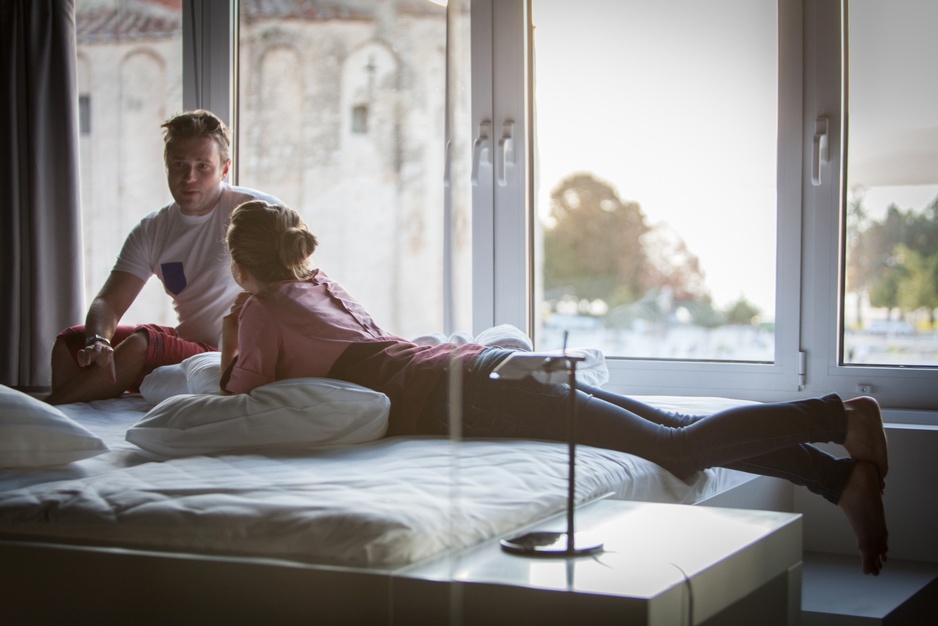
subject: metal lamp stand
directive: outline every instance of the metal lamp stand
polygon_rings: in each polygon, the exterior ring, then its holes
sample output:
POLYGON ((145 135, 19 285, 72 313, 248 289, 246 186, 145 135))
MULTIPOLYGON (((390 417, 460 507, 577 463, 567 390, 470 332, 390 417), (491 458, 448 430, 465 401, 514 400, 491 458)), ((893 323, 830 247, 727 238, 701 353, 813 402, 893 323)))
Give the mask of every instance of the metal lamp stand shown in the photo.
POLYGON ((600 552, 604 544, 593 542, 583 535, 575 534, 575 470, 576 428, 576 364, 586 357, 566 355, 560 356, 520 352, 515 352, 504 361, 489 375, 493 379, 520 380, 541 371, 549 377, 557 372, 566 371, 570 388, 568 416, 568 483, 567 506, 567 532, 535 531, 500 541, 502 549, 509 553, 527 556, 560 557, 589 555, 600 552))

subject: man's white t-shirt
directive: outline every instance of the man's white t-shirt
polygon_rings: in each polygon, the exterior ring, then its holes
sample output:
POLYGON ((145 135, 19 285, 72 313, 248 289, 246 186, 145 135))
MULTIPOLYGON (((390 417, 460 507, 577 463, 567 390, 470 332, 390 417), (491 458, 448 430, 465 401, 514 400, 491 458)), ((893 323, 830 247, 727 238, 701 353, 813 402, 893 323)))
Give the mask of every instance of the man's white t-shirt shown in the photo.
POLYGON ((177 332, 183 339, 218 346, 220 337, 221 323, 241 289, 233 280, 226 243, 226 235, 232 211, 241 203, 255 199, 281 204, 277 198, 252 189, 231 186, 223 182, 220 200, 209 213, 201 216, 184 215, 175 202, 148 215, 137 224, 127 237, 113 269, 130 273, 146 282, 154 274, 160 279, 166 292, 173 300, 178 320, 177 332))

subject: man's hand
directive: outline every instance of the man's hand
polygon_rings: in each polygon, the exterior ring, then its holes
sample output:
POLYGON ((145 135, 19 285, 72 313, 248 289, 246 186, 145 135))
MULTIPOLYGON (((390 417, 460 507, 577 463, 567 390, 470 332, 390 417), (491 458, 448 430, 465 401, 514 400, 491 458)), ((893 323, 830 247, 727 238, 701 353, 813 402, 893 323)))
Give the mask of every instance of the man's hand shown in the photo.
POLYGON ((114 352, 113 348, 102 341, 98 341, 81 349, 77 353, 77 362, 82 367, 86 367, 92 364, 108 368, 109 376, 111 382, 116 382, 117 379, 114 358, 114 352))

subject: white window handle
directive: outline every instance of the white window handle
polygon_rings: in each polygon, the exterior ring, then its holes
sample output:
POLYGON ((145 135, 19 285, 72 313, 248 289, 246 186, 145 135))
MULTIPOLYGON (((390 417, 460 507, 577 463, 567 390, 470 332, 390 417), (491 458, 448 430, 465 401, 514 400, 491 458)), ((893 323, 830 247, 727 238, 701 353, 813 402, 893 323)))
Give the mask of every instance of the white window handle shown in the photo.
POLYGON ((478 181, 479 169, 482 164, 490 165, 489 147, 491 122, 487 120, 480 122, 479 133, 473 143, 472 167, 471 172, 471 182, 472 186, 478 186, 478 181))
POLYGON ((816 120, 816 128, 813 141, 812 185, 820 187, 822 180, 821 172, 823 163, 829 163, 829 121, 827 117, 821 117, 816 120))
POLYGON ((497 164, 497 181, 499 186, 507 186, 507 167, 515 165, 515 159, 513 147, 513 132, 514 122, 510 120, 504 122, 502 136, 499 140, 496 157, 499 161, 497 164))

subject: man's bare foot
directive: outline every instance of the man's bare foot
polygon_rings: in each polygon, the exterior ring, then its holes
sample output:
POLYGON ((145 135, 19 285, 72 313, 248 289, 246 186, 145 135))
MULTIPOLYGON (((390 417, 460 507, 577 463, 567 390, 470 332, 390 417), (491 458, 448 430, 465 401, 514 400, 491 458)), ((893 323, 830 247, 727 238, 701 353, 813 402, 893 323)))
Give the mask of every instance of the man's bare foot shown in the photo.
POLYGON ((843 444, 852 458, 862 461, 868 461, 874 463, 879 473, 881 489, 888 470, 888 447, 879 404, 873 397, 861 396, 844 402, 847 421, 847 431, 843 444))
POLYGON ((879 487, 880 479, 878 471, 874 464, 866 461, 858 461, 850 477, 838 504, 850 523, 856 537, 864 574, 878 575, 886 560, 888 533, 886 526, 884 505, 882 493, 879 487))

